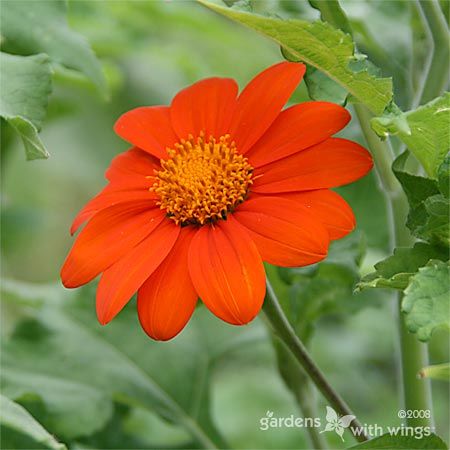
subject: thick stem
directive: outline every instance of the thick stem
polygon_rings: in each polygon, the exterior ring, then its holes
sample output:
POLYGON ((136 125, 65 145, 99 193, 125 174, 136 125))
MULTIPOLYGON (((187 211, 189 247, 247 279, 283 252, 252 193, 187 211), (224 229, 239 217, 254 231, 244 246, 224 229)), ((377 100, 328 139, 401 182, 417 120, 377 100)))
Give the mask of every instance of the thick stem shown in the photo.
MULTIPOLYGON (((330 385, 318 367, 314 362, 305 347, 292 328, 285 315, 281 307, 274 291, 269 281, 267 281, 267 293, 264 305, 264 311, 269 321, 277 335, 292 353, 317 388, 327 400, 332 408, 341 416, 348 415, 354 415, 346 403, 330 385)), ((362 431, 362 427, 356 417, 349 428, 356 440, 362 442, 368 440, 362 431), (360 429, 361 433, 355 431, 356 428, 360 429)))
POLYGON ((433 49, 431 62, 424 87, 419 104, 423 104, 442 94, 449 82, 450 62, 450 55, 449 32, 445 19, 439 4, 438 0, 420 0, 419 4, 427 23, 433 42, 433 49))
MULTIPOLYGON (((391 227, 391 246, 408 246, 412 244, 412 239, 405 225, 408 208, 407 200, 391 169, 392 159, 392 152, 389 146, 378 138, 370 127, 371 114, 363 105, 356 105, 355 110, 365 137, 374 159, 379 180, 383 188, 389 208, 391 227)), ((406 410, 432 410, 430 382, 422 383, 426 380, 419 380, 417 376, 421 368, 426 366, 428 361, 426 345, 422 344, 406 329, 401 309, 402 293, 398 297, 398 328, 401 357, 401 369, 403 384, 403 405, 406 410)), ((431 426, 432 419, 407 418, 406 422, 410 426, 431 426)))

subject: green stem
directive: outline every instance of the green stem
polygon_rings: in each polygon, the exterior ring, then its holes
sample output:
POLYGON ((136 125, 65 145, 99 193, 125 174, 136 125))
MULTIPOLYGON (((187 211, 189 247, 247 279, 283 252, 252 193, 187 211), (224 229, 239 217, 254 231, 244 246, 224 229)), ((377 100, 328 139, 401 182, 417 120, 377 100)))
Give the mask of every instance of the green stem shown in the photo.
MULTIPOLYGON (((355 110, 363 132, 374 159, 379 180, 383 188, 389 208, 391 228, 391 246, 408 246, 412 244, 412 239, 408 230, 405 226, 406 218, 409 207, 405 196, 391 169, 393 155, 389 145, 379 139, 370 127, 371 114, 363 105, 355 105, 355 110)), ((406 329, 401 309, 402 293, 398 297, 398 327, 401 357, 401 368, 403 383, 403 407, 408 410, 431 410, 430 383, 419 380, 417 376, 422 367, 428 364, 427 347, 421 343, 406 329)), ((407 426, 431 426, 433 420, 424 418, 407 418, 407 426)))
POLYGON ((450 64, 450 55, 449 32, 445 19, 439 4, 438 0, 419 0, 419 5, 426 20, 433 44, 433 55, 419 103, 423 104, 442 94, 449 82, 450 64))
MULTIPOLYGON (((269 281, 267 279, 267 292, 264 304, 264 311, 268 320, 279 337, 288 348, 317 388, 327 400, 332 408, 341 416, 348 415, 354 415, 346 403, 330 385, 316 364, 315 364, 304 345, 298 337, 288 321, 280 305, 276 295, 269 281)), ((357 432, 354 430, 363 428, 356 418, 351 422, 353 426, 348 428, 356 439, 361 442, 368 440, 363 432, 357 432)))
MULTIPOLYGON (((305 380, 303 386, 295 392, 295 396, 304 418, 314 418, 318 416, 317 411, 314 393, 311 384, 309 380, 305 380)), ((316 427, 307 427, 308 432, 311 442, 313 450, 325 450, 328 448, 327 443, 323 435, 319 431, 316 427)))

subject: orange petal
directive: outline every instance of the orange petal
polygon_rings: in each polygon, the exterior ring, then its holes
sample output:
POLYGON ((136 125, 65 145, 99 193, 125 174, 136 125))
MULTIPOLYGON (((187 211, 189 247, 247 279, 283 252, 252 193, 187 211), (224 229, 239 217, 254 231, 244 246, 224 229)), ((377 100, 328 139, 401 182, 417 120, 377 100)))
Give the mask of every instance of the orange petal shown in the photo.
POLYGON ((87 283, 126 254, 149 234, 164 219, 164 214, 160 209, 154 208, 151 202, 141 201, 116 205, 102 210, 92 218, 77 238, 61 270, 61 276, 64 286, 70 288, 77 287, 87 283))
POLYGON ((239 152, 245 154, 251 147, 264 133, 274 121, 302 78, 305 72, 305 67, 302 63, 281 62, 270 67, 257 75, 244 89, 238 97, 236 109, 231 123, 230 130, 231 137, 236 143, 239 152))
POLYGON ((171 250, 177 238, 180 231, 180 227, 176 226, 173 221, 165 218, 159 225, 148 237, 135 247, 125 256, 105 271, 100 280, 97 291, 96 302, 97 316, 100 323, 104 325, 113 319, 121 310, 149 277, 162 262, 171 250))
POLYGON ((211 135, 218 138, 228 132, 231 119, 236 103, 236 99, 238 91, 238 86, 234 80, 226 78, 209 78, 200 81, 186 88, 178 93, 173 99, 170 112, 173 127, 180 139, 187 139, 190 133, 196 138, 202 130, 208 138, 211 135))
POLYGON ((197 232, 192 241, 188 256, 189 270, 194 287, 204 303, 216 316, 229 323, 236 325, 246 324, 254 318, 260 310, 263 303, 265 292, 265 274, 261 258, 256 247, 245 230, 233 217, 229 216, 226 221, 219 221, 213 226, 202 226, 197 232))
POLYGON ((116 190, 111 187, 111 185, 108 185, 96 196, 89 201, 81 210, 77 215, 72 224, 70 232, 73 235, 83 223, 90 219, 98 212, 106 208, 122 203, 132 202, 142 200, 149 200, 149 208, 156 207, 155 194, 147 189, 133 190, 116 190))
POLYGON ((326 189, 321 190, 307 191, 281 194, 282 197, 300 203, 309 209, 313 216, 317 218, 325 225, 332 240, 339 239, 351 232, 355 228, 356 222, 352 209, 344 199, 340 195, 333 191, 326 189))
POLYGON ((295 105, 281 112, 269 129, 251 149, 247 156, 251 165, 255 168, 280 159, 319 143, 330 137, 346 126, 351 117, 348 111, 340 105, 327 102, 314 101, 295 105))
POLYGON ((240 205, 233 215, 241 224, 247 228, 253 241, 254 241, 263 260, 271 264, 287 267, 303 266, 315 263, 325 258, 328 250, 329 242, 329 236, 327 231, 320 221, 306 208, 290 200, 274 196, 261 196, 249 199, 240 205))
POLYGON ((191 280, 188 269, 188 261, 187 257, 192 238, 196 232, 193 227, 183 227, 171 251, 166 258, 141 287, 138 292, 137 304, 140 323, 147 334, 154 339, 166 341, 174 337, 182 330, 189 320, 195 308, 198 297, 191 280))
POLYGON ((166 147, 173 148, 173 146, 178 140, 170 121, 169 107, 165 106, 156 106, 152 107, 138 107, 123 114, 116 122, 114 126, 114 131, 122 138, 126 141, 148 152, 159 159, 167 158, 166 147))
POLYGON ((252 191, 259 193, 275 193, 294 191, 312 190, 340 186, 353 182, 367 174, 373 165, 370 153, 357 143, 342 138, 329 138, 321 143, 288 157, 261 167, 255 170, 252 191))

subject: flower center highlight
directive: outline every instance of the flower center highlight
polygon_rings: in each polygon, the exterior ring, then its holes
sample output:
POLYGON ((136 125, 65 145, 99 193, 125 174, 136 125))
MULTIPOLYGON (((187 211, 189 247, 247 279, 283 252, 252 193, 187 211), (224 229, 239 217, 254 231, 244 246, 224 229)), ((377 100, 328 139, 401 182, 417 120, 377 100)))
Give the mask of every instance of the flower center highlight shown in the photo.
POLYGON ((238 153, 234 142, 230 142, 230 135, 224 135, 217 140, 211 136, 207 141, 202 133, 196 140, 190 134, 188 139, 175 144, 175 149, 168 149, 169 159, 161 161, 162 170, 156 172, 156 181, 152 188, 159 197, 158 205, 167 212, 167 215, 179 225, 202 225, 226 218, 228 213, 232 212, 238 204, 243 202, 252 183, 252 175, 253 169, 246 158, 238 153))

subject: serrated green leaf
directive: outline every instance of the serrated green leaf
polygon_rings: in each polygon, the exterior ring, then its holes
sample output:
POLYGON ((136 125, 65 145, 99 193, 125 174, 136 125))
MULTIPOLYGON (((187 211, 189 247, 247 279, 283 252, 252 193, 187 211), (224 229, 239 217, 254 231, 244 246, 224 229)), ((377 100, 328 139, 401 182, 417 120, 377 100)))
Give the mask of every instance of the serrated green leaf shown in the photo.
POLYGON ((418 273, 412 277, 409 285, 406 290, 402 303, 402 310, 405 314, 405 320, 407 328, 413 333, 416 333, 417 337, 420 341, 428 341, 436 328, 442 326, 450 328, 450 318, 449 314, 450 306, 450 267, 449 263, 431 260, 426 267, 420 268, 418 273))
POLYGON ((389 434, 385 434, 352 447, 348 450, 361 450, 365 449, 388 450, 420 450, 424 449, 433 450, 445 450, 448 448, 443 440, 434 434, 430 434, 430 436, 424 436, 420 439, 415 436, 402 436, 389 434))
POLYGON ((356 289, 360 290, 368 288, 389 288, 403 290, 408 286, 410 279, 419 269, 427 264, 432 259, 440 259, 444 261, 448 260, 449 256, 447 251, 438 247, 433 246, 426 243, 418 242, 412 248, 400 247, 395 249, 393 255, 375 264, 376 271, 364 277, 357 285, 356 289))
POLYGON ((428 378, 450 382, 450 363, 442 363, 444 364, 439 364, 427 366, 420 370, 419 375, 422 378, 428 378))
POLYGON ((372 127, 377 134, 381 137, 385 137, 388 135, 396 135, 406 144, 409 150, 420 162, 428 175, 432 178, 437 178, 437 172, 449 150, 450 134, 450 93, 447 93, 442 96, 414 110, 404 113, 400 111, 395 111, 385 116, 373 118, 371 122, 372 127))
POLYGON ((37 159, 44 159, 48 157, 48 153, 38 135, 43 120, 45 116, 48 102, 48 97, 51 91, 51 70, 49 57, 43 54, 27 57, 12 55, 0 52, 0 114, 22 139, 28 160, 37 159))
POLYGON ((23 0, 19 1, 11 0, 3 0, 0 10, 0 18, 2 26, 2 50, 11 53, 27 55, 39 53, 47 53, 53 61, 64 65, 69 68, 78 70, 86 75, 99 89, 103 95, 107 94, 106 81, 100 64, 86 40, 80 35, 69 28, 66 17, 67 13, 67 6, 64 0, 43 0, 39 1, 23 0))
POLYGON ((19 404, 0 394, 0 424, 8 428, 15 430, 32 438, 35 442, 40 443, 50 449, 57 450, 65 450, 66 446, 60 443, 38 422, 34 418, 30 413, 19 404))
POLYGON ((197 0, 202 4, 215 11, 227 17, 251 28, 270 38, 301 60, 318 69, 345 88, 356 100, 364 104, 376 114, 381 114, 392 99, 392 79, 374 77, 365 70, 354 72, 349 65, 356 60, 354 53, 354 45, 350 36, 324 22, 317 21, 312 23, 295 19, 285 20, 278 18, 266 17, 230 8, 223 5, 206 0, 197 0))

